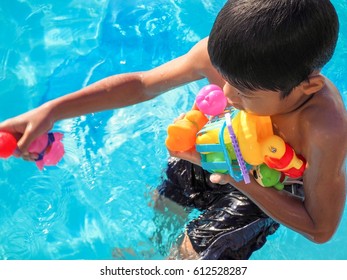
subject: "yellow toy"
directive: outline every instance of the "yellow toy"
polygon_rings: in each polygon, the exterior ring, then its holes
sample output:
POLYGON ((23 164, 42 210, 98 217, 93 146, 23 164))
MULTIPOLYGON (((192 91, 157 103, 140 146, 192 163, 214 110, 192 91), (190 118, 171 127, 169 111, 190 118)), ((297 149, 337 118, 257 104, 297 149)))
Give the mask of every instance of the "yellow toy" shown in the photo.
MULTIPOLYGON (((302 157, 296 155, 293 149, 278 136, 273 134, 271 118, 268 116, 258 116, 247 113, 244 111, 237 111, 229 108, 228 110, 234 111, 231 123, 237 139, 242 156, 245 162, 252 166, 256 166, 265 163, 271 168, 282 172, 287 176, 294 178, 298 178, 302 176, 305 169, 306 163, 302 157)), ((198 151, 205 155, 211 152, 219 152, 217 151, 209 151, 207 147, 202 148, 203 145, 210 144, 227 145, 231 142, 228 132, 224 130, 221 142, 220 128, 222 119, 218 116, 218 120, 207 124, 203 130, 198 133, 196 141, 198 151)))
POLYGON ((169 150, 176 151, 187 151, 195 147, 198 152, 200 152, 202 161, 202 167, 211 172, 228 173, 238 181, 243 178, 246 184, 249 182, 249 169, 265 163, 270 168, 278 171, 291 178, 298 178, 302 176, 306 167, 306 162, 304 158, 296 155, 293 149, 281 138, 273 133, 273 128, 270 116, 259 116, 247 113, 244 111, 239 111, 231 107, 222 112, 220 106, 226 102, 222 89, 215 85, 207 85, 199 93, 196 100, 197 106, 200 110, 193 110, 188 112, 183 119, 176 122, 168 127, 168 136, 166 140, 166 144, 169 150), (211 115, 210 121, 205 115, 211 115))

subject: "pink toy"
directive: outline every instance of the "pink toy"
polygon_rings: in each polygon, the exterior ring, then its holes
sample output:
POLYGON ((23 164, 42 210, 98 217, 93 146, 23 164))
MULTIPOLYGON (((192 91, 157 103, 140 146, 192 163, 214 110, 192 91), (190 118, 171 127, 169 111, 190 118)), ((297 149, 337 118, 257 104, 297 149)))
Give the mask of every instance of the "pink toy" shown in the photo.
POLYGON ((224 112, 224 110, 227 105, 227 100, 222 90, 219 86, 213 84, 209 84, 211 85, 204 86, 199 92, 196 98, 196 104, 200 111, 204 113, 205 114, 212 116, 216 116, 224 112))
MULTIPOLYGON (((62 133, 55 132, 55 133, 50 132, 42 135, 33 141, 28 150, 29 152, 38 154, 38 158, 36 160, 36 165, 41 171, 45 165, 56 165, 61 159, 65 153, 63 144, 61 141, 63 137, 62 133)), ((0 158, 6 158, 14 154, 17 147, 17 139, 10 133, 1 130, 0 135, 0 158)))
POLYGON ((56 165, 61 159, 65 153, 63 144, 61 141, 63 137, 63 133, 54 132, 56 133, 52 133, 44 134, 39 137, 33 141, 28 150, 29 152, 38 154, 38 159, 36 159, 36 165, 41 171, 45 165, 49 166, 56 165))

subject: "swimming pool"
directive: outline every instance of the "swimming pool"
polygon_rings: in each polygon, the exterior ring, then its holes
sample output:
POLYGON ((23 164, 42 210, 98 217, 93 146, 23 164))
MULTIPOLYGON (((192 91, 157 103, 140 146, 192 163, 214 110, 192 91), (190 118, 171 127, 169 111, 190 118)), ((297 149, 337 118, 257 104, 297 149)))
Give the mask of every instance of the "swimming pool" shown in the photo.
MULTIPOLYGON (((64 159, 57 167, 50 167, 42 172, 38 171, 34 164, 13 158, 0 162, 0 259, 164 259, 177 238, 184 232, 182 224, 198 213, 189 213, 188 219, 171 218, 170 223, 153 209, 152 193, 161 180, 161 175, 168 155, 164 145, 167 125, 179 114, 189 109, 194 97, 190 92, 196 92, 207 81, 200 81, 174 90, 147 103, 118 110, 89 115, 59 122, 53 129, 64 132, 66 152, 64 159)), ((125 72, 149 69, 186 52, 198 40, 208 35, 214 18, 225 1, 191 0, 127 0, 76 0, 72 1, 7 0, 0 2, 0 22, 3 31, 0 36, 0 121, 33 108, 46 101, 78 89, 108 75, 125 72)), ((323 245, 314 245, 299 235, 283 227, 275 234, 269 237, 269 241, 261 250, 254 253, 251 259, 347 259, 347 229, 346 210, 339 229, 331 241, 323 245)), ((334 2, 340 16, 341 28, 340 40, 335 55, 324 71, 338 86, 347 102, 346 64, 347 36, 347 5, 341 1, 334 2)))

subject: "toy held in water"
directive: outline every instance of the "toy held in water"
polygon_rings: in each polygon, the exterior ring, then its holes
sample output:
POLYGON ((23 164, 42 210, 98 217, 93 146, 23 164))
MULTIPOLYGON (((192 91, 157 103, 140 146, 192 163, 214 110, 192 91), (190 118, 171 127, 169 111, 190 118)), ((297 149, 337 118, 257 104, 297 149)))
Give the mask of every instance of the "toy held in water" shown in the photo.
POLYGON ((296 154, 292 147, 288 144, 280 137, 273 134, 271 118, 268 116, 258 116, 247 113, 241 110, 235 119, 235 126, 237 126, 237 136, 242 154, 246 162, 252 165, 257 165, 265 163, 271 168, 275 169, 282 172, 287 176, 294 178, 298 178, 302 176, 306 167, 306 160, 301 156, 296 154))
MULTIPOLYGON (((38 158, 35 161, 38 168, 42 170, 44 166, 50 166, 55 165, 61 160, 65 153, 63 144, 61 141, 63 137, 63 134, 58 132, 51 132, 42 135, 35 139, 29 147, 27 152, 38 154, 38 158)), ((17 147, 17 141, 15 137, 11 134, 7 132, 2 131, 0 134, 0 157, 6 158, 12 155, 15 151, 17 147)))
POLYGON ((30 152, 38 154, 38 158, 35 160, 38 168, 42 170, 44 166, 52 166, 57 164, 61 160, 65 153, 63 144, 61 141, 63 137, 63 134, 58 132, 50 133, 42 135, 33 141, 28 150, 30 152))
POLYGON ((302 177, 306 167, 306 161, 301 155, 297 155, 291 146, 283 141, 283 139, 278 136, 274 135, 272 137, 265 140, 262 144, 262 148, 264 157, 264 161, 269 167, 277 170, 283 172, 287 176, 293 178, 297 178, 302 177))
POLYGON ((15 137, 10 133, 3 131, 1 131, 0 134, 0 158, 7 158, 11 156, 15 151, 17 147, 17 141, 15 137))
MULTIPOLYGON (((267 116, 258 116, 247 113, 244 111, 238 111, 231 108, 232 114, 232 126, 236 136, 240 149, 243 158, 246 163, 252 166, 256 166, 265 163, 271 168, 282 172, 287 176, 293 178, 298 178, 302 176, 306 167, 306 162, 303 157, 296 155, 293 149, 281 138, 273 133, 271 118, 267 116)), ((225 136, 220 135, 223 123, 220 118, 206 125, 203 130, 198 133, 197 140, 197 149, 201 154, 219 151, 215 146, 205 146, 206 144, 211 145, 226 145, 231 141, 227 141, 225 136)), ((203 167, 206 166, 207 170, 213 170, 212 165, 203 161, 203 167)))
POLYGON ((239 148, 239 142, 237 138, 237 132, 232 124, 228 128, 229 123, 234 119, 234 116, 239 112, 237 110, 227 109, 224 113, 211 119, 197 135, 196 144, 196 149, 200 154, 202 167, 210 172, 228 173, 231 176, 237 181, 241 181, 243 179, 246 184, 250 182, 248 171, 249 167, 245 164, 242 153, 239 148))
POLYGON ((195 146, 196 136, 199 130, 203 128, 204 125, 208 122, 208 118, 204 114, 198 110, 192 110, 187 112, 183 119, 176 121, 175 123, 168 126, 168 135, 166 141, 166 145, 169 150, 182 152, 183 151, 187 151, 191 149, 195 146))
POLYGON ((262 164, 252 168, 252 172, 253 176, 258 183, 260 185, 264 187, 273 187, 278 190, 283 190, 285 177, 283 173, 274 169, 269 168, 266 164, 262 164))
MULTIPOLYGON (((220 99, 220 103, 224 106, 226 99, 221 88, 215 85, 205 86, 199 93, 196 102, 197 107, 202 111, 194 110, 204 121, 198 124, 195 120, 190 120, 189 115, 191 111, 187 113, 188 119, 191 122, 187 124, 187 119, 179 121, 174 124, 169 126, 168 131, 169 136, 166 141, 167 146, 170 150, 185 151, 193 148, 195 143, 196 150, 200 153, 202 166, 206 170, 211 172, 228 173, 237 181, 244 180, 247 184, 249 181, 249 170, 253 167, 265 164, 264 166, 274 171, 264 173, 274 176, 279 174, 294 178, 301 178, 306 168, 306 161, 302 156, 296 155, 292 147, 281 138, 273 133, 272 122, 270 116, 259 116, 248 113, 244 111, 239 111, 232 107, 225 108, 220 112, 221 108, 214 110, 210 110, 208 104, 215 106, 213 98, 220 99), (207 123, 207 118, 201 117, 205 114, 212 116, 207 123), (218 92, 218 94, 210 94, 213 92, 218 92), (180 148, 173 148, 175 146, 180 148), (196 133, 196 139, 194 139, 196 133)), ((263 166, 261 170, 267 170, 263 166)), ((280 189, 279 185, 275 188, 280 189)))
POLYGON ((213 84, 209 84, 211 85, 204 86, 199 92, 196 98, 196 104, 199 110, 205 114, 207 115, 214 116, 221 114, 223 112, 227 105, 227 100, 222 90, 219 86, 213 84))

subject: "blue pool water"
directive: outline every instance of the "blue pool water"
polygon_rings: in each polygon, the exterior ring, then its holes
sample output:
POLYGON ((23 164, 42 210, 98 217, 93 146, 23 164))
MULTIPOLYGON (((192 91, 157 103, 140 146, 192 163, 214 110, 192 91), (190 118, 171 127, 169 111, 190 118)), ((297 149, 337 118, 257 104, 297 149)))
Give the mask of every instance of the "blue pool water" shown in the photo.
MULTIPOLYGON (((161 180, 162 171, 165 167, 168 155, 164 145, 167 125, 179 114, 189 109, 194 98, 194 94, 207 81, 199 81, 172 91, 150 102, 122 109, 84 116, 59 122, 53 129, 64 132, 66 152, 64 159, 57 167, 50 167, 40 173, 34 164, 13 158, 0 161, 0 259, 165 259, 175 241, 184 231, 181 223, 185 223, 198 213, 192 212, 185 218, 172 217, 169 222, 153 208, 152 193, 161 180)), ((126 72, 149 69, 184 53, 201 38, 207 36, 217 13, 225 1, 195 0, 59 0, 2 0, 0 7, 0 121, 35 107, 50 99, 69 93, 108 75, 126 72)), ((254 253, 251 259, 347 259, 347 228, 345 211, 340 227, 333 239, 324 245, 315 245, 294 232, 282 227, 261 250, 254 253)), ((346 65, 347 37, 347 2, 334 0, 341 22, 341 33, 336 53, 332 60, 324 69, 324 73, 332 79, 347 99, 346 65)))

